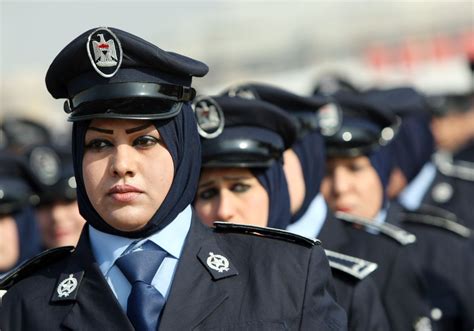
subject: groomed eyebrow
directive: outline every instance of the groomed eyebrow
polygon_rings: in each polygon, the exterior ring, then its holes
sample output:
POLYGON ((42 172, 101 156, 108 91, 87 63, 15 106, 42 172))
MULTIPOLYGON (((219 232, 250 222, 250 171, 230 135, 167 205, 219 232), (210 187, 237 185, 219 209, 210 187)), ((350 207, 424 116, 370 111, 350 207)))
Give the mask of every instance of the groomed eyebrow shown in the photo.
POLYGON ((151 126, 153 124, 147 123, 146 124, 133 128, 127 129, 124 131, 128 134, 134 133, 145 129, 151 126))
POLYGON ((94 127, 88 127, 89 128, 86 130, 90 130, 99 132, 107 134, 113 134, 113 130, 105 129, 94 127))
MULTIPOLYGON (((234 181, 237 180, 246 180, 254 178, 251 176, 224 176, 223 179, 226 180, 234 181)), ((210 180, 198 185, 199 189, 200 188, 206 187, 214 185, 216 181, 215 179, 212 179, 210 180)))
MULTIPOLYGON (((147 123, 148 124, 140 125, 140 126, 128 129, 125 130, 126 133, 129 134, 137 132, 145 129, 151 126, 151 124, 147 123)), ((88 130, 91 130, 99 132, 106 134, 113 134, 114 130, 108 129, 99 128, 95 127, 89 127, 88 130)))

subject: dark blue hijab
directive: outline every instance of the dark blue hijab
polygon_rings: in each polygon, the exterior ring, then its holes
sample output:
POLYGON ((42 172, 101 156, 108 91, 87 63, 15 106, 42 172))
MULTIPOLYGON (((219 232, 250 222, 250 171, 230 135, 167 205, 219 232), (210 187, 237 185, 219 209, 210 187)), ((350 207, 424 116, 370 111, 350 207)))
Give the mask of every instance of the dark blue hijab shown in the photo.
POLYGON ((311 203, 320 191, 320 185, 325 173, 325 166, 326 162, 325 155, 325 147, 324 140, 320 133, 315 131, 311 131, 298 140, 292 147, 300 162, 302 168, 305 184, 305 196, 301 208, 292 216, 291 223, 295 222, 304 214, 311 203))
MULTIPOLYGON (((172 222, 193 200, 197 187, 199 177, 201 161, 201 148, 194 115, 190 105, 184 104, 179 114, 170 119, 152 121, 163 139, 172 157, 174 165, 174 178, 170 189, 164 201, 145 227, 137 231, 127 232, 116 229, 106 223, 99 215, 90 202, 85 190, 82 169, 82 162, 84 154, 84 142, 86 131, 89 125, 90 121, 75 122, 73 128, 73 159, 77 185, 77 198, 80 212, 87 222, 99 231, 130 238, 139 238, 146 237, 159 231, 172 222)), ((156 166, 149 164, 150 167, 156 166)))
POLYGON ((414 178, 415 178, 424 165, 429 161, 434 151, 434 139, 431 131, 429 118, 422 115, 411 115, 413 116, 404 117, 399 131, 393 142, 388 147, 393 150, 394 160, 394 166, 398 166, 406 178, 408 183, 414 178))
POLYGON ((266 191, 269 197, 269 213, 267 226, 272 228, 285 229, 290 223, 291 215, 289 191, 283 167, 283 163, 282 158, 273 162, 271 166, 267 168, 251 169, 253 174, 255 175, 260 183, 266 191))

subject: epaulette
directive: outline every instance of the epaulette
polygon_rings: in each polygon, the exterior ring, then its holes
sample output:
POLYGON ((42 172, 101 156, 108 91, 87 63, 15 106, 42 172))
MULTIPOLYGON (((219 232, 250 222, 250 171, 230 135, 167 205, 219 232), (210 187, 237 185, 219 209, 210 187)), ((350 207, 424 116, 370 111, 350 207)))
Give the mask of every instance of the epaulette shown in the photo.
POLYGON ((0 290, 7 290, 19 281, 25 278, 33 272, 44 266, 69 255, 76 249, 72 246, 65 246, 61 247, 49 249, 30 259, 22 263, 17 267, 12 270, 3 276, 0 280, 0 290))
POLYGON ((444 175, 448 177, 452 177, 464 180, 474 182, 474 165, 472 162, 464 161, 454 161, 451 155, 443 153, 436 153, 433 157, 434 162, 438 170, 444 175))
POLYGON ((402 222, 408 222, 430 226, 446 230, 450 232, 460 236, 464 238, 471 238, 473 235, 473 231, 463 225, 456 222, 452 220, 441 217, 434 215, 429 215, 414 211, 405 211, 401 214, 402 216, 402 222))
POLYGON ((395 240, 402 245, 407 245, 416 242, 416 236, 413 234, 399 227, 392 224, 386 222, 382 224, 375 223, 375 221, 357 216, 341 212, 336 212, 335 216, 343 221, 362 226, 367 229, 371 229, 379 232, 390 238, 395 240))
POLYGON ((322 244, 319 240, 310 238, 303 236, 287 231, 273 228, 239 224, 217 221, 219 222, 214 222, 215 231, 221 232, 234 233, 241 233, 270 238, 282 240, 298 244, 308 247, 322 244))
POLYGON ((371 262, 355 257, 343 254, 325 249, 325 252, 328 259, 330 267, 346 273, 360 280, 364 279, 366 277, 378 268, 378 264, 371 262))

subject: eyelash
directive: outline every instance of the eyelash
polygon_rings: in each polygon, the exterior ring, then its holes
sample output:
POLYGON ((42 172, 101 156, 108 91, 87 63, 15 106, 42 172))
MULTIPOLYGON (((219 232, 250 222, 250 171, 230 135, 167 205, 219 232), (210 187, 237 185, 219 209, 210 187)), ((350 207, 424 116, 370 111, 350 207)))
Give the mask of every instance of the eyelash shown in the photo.
MULTIPOLYGON (((143 149, 152 147, 157 144, 161 143, 161 139, 150 135, 143 135, 145 136, 140 136, 133 140, 132 146, 143 149)), ((101 151, 108 147, 112 147, 114 145, 110 141, 106 139, 97 138, 92 140, 85 145, 86 150, 101 151)))
MULTIPOLYGON (((219 190, 215 188, 211 188, 204 190, 198 194, 198 198, 204 200, 210 200, 212 199, 219 194, 219 190)), ((247 192, 251 187, 252 186, 247 184, 241 183, 237 183, 232 185, 230 191, 231 191, 238 194, 247 192)))

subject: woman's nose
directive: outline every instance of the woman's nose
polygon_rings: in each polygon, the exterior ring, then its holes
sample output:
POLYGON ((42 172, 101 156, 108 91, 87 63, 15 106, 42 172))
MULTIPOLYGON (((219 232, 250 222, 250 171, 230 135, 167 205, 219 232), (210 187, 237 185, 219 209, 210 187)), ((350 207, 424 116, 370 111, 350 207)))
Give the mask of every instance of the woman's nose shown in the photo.
POLYGON ((232 193, 221 190, 219 197, 219 200, 217 208, 216 216, 218 220, 223 221, 232 221, 235 216, 235 212, 236 208, 234 199, 232 199, 232 193))
POLYGON ((112 176, 123 177, 129 176, 131 177, 135 176, 136 172, 136 168, 137 162, 134 148, 125 144, 121 144, 116 147, 110 161, 110 171, 112 176))

